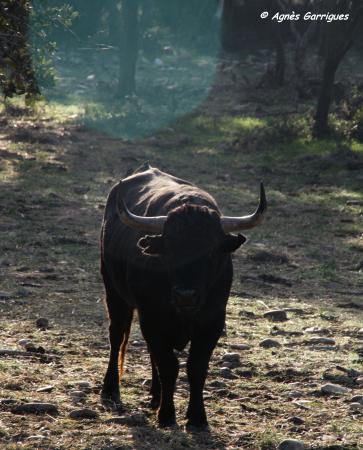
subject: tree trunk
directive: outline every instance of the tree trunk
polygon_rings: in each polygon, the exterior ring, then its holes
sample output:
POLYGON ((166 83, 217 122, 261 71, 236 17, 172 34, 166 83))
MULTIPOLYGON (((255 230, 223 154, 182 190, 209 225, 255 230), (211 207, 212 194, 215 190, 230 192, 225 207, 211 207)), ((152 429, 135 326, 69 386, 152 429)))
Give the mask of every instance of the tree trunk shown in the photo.
POLYGON ((129 95, 135 92, 136 85, 135 81, 136 69, 136 65, 138 53, 138 0, 124 0, 122 4, 122 40, 120 44, 120 51, 119 55, 120 59, 119 74, 119 79, 118 94, 121 96, 129 95))
POLYGON ((275 39, 276 55, 274 71, 275 82, 277 86, 282 86, 284 83, 286 63, 286 59, 284 43, 283 39, 281 35, 281 27, 279 26, 275 28, 275 39))
POLYGON ((118 9, 116 0, 107 0, 104 5, 107 11, 108 15, 107 19, 108 25, 108 30, 109 44, 117 46, 120 42, 122 38, 120 30, 120 25, 121 15, 118 9))
POLYGON ((315 117, 314 132, 314 137, 321 138, 325 137, 329 134, 328 117, 333 94, 335 75, 338 66, 339 65, 335 63, 331 63, 331 61, 327 60, 324 66, 322 84, 320 90, 318 101, 317 109, 315 117))
POLYGON ((353 42, 354 33, 361 21, 363 10, 359 0, 353 0, 349 5, 346 1, 336 2, 333 0, 326 0, 325 7, 333 6, 330 10, 333 13, 349 13, 351 17, 348 22, 337 22, 330 24, 325 23, 322 29, 320 52, 324 54, 324 60, 322 82, 319 94, 314 126, 313 133, 315 137, 320 138, 324 137, 329 134, 328 118, 329 110, 333 95, 335 75, 340 63, 351 46, 353 42))
POLYGON ((222 11, 218 11, 221 16, 221 42, 223 49, 229 52, 233 52, 239 50, 238 36, 241 30, 238 25, 238 21, 236 18, 236 8, 234 0, 224 0, 219 8, 222 7, 222 11))

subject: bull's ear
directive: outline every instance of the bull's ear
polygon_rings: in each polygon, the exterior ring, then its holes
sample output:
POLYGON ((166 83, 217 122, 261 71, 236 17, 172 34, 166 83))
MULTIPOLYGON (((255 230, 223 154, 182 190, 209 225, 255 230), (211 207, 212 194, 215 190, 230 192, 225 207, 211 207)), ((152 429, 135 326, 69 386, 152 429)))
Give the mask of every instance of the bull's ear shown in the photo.
POLYGON ((141 249, 143 254, 147 255, 156 256, 163 254, 164 250, 164 246, 163 239, 162 235, 146 235, 138 241, 137 246, 141 249))
POLYGON ((241 245, 245 243, 247 239, 244 235, 239 234, 237 235, 229 234, 225 236, 224 241, 219 249, 223 252, 227 252, 229 253, 233 252, 238 249, 241 245))

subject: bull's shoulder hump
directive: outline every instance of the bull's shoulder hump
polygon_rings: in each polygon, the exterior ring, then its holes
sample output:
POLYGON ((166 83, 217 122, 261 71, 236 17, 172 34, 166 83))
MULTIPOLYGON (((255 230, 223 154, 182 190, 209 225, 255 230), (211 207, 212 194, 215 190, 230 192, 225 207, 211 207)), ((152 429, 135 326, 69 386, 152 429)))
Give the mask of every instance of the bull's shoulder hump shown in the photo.
POLYGON ((165 184, 174 183, 179 185, 183 185, 194 186, 194 184, 170 174, 164 172, 157 168, 149 166, 147 169, 140 172, 135 173, 121 180, 124 185, 131 185, 140 184, 144 185, 150 183, 156 183, 165 184))

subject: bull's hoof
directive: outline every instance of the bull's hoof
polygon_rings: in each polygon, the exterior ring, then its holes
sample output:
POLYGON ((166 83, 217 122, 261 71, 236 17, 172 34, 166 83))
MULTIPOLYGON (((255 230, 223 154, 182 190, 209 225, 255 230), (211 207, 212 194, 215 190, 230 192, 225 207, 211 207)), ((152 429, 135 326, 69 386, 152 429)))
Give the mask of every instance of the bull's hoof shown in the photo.
POLYGON ((160 404, 160 399, 156 398, 152 398, 150 401, 149 405, 151 409, 156 410, 159 408, 160 404))
POLYGON ((168 428, 173 427, 177 425, 176 420, 175 413, 164 414, 160 414, 160 410, 159 409, 158 418, 158 424, 160 428, 168 428))
POLYGON ((188 421, 186 424, 185 428, 187 432, 195 433, 204 432, 209 432, 209 426, 207 422, 196 422, 188 421))
POLYGON ((159 428, 172 428, 177 427, 177 424, 175 419, 173 420, 160 420, 159 418, 158 423, 159 428))
POLYGON ((108 410, 112 411, 123 412, 123 408, 119 393, 111 392, 101 392, 101 402, 105 409, 108 410))

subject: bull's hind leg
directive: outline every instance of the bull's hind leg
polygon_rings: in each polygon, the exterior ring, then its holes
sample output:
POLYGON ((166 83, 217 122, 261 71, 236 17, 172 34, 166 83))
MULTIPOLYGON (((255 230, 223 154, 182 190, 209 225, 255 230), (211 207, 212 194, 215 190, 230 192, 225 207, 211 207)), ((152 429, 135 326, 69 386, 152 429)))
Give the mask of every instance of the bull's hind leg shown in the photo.
POLYGON ((110 323, 109 328, 110 353, 108 367, 104 378, 101 396, 102 403, 109 408, 114 408, 121 410, 122 406, 119 388, 119 383, 122 373, 125 354, 132 321, 133 310, 117 293, 110 282, 106 273, 102 270, 106 291, 106 302, 108 310, 110 323))

